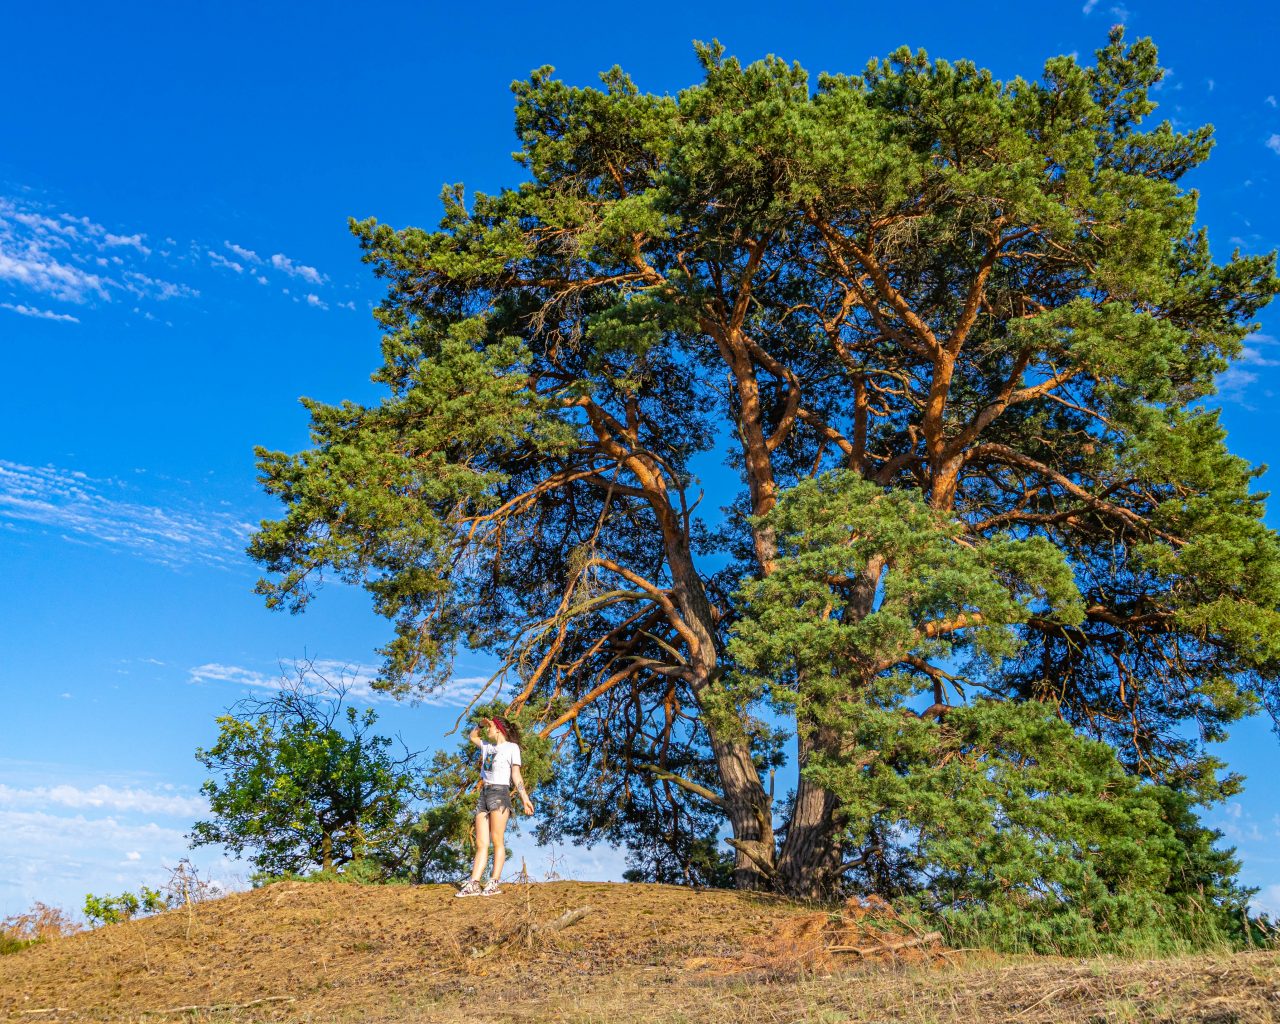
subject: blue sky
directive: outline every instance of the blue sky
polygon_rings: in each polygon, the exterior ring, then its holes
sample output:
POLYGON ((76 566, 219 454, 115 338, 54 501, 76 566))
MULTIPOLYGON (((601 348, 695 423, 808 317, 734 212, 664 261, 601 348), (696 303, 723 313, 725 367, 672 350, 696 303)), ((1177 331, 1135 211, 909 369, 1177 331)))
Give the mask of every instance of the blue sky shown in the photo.
MULTIPOLYGON (((201 808, 195 747, 214 738, 213 718, 241 696, 271 686, 282 665, 309 656, 367 682, 386 630, 359 593, 332 587, 300 618, 268 613, 250 590, 257 573, 241 553, 251 523, 276 511, 254 484, 253 445, 295 450, 307 442, 298 397, 372 399, 379 336, 368 313, 380 294, 344 226, 350 214, 399 224, 434 224, 443 183, 492 190, 516 180, 509 82, 548 62, 578 85, 619 63, 647 90, 675 92, 698 77, 690 40, 718 38, 743 60, 774 52, 816 71, 855 71, 903 43, 952 59, 969 57, 1003 77, 1036 75, 1047 56, 1073 52, 1089 57, 1115 21, 1155 39, 1170 74, 1159 90, 1160 112, 1181 127, 1215 123, 1218 149, 1194 178, 1215 253, 1268 251, 1280 243, 1280 76, 1272 57, 1280 21, 1268 3, 1049 2, 1033 5, 649 4, 640 15, 595 4, 487 5, 348 5, 4 4, 7 46, 0 75, 0 413, 0 917, 38 899, 78 908, 84 896, 155 881, 186 852, 183 835, 201 808)), ((1238 847, 1260 903, 1280 912, 1280 798, 1270 786, 1278 745, 1267 720, 1237 726, 1221 755, 1252 780, 1242 797, 1208 815, 1238 847)), ((1280 310, 1272 311, 1221 385, 1232 448, 1256 463, 1273 459, 1280 363, 1280 310)), ((463 695, 487 665, 459 664, 457 685, 429 706, 378 705, 388 727, 421 748, 443 743, 463 695)), ((619 877, 620 854, 569 850, 560 872, 583 878, 619 877)), ((249 871, 206 850, 193 855, 207 873, 233 883, 249 871)), ((532 869, 544 870, 549 854, 517 840, 532 869)))

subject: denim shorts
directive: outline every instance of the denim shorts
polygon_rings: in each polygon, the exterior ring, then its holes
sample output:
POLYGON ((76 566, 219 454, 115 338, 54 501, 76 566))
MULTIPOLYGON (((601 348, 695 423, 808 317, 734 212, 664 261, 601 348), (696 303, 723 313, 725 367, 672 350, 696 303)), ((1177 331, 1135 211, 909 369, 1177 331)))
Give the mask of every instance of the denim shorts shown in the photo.
POLYGON ((484 785, 476 809, 477 814, 504 809, 509 812, 513 812, 513 806, 511 800, 511 787, 499 785, 484 785))

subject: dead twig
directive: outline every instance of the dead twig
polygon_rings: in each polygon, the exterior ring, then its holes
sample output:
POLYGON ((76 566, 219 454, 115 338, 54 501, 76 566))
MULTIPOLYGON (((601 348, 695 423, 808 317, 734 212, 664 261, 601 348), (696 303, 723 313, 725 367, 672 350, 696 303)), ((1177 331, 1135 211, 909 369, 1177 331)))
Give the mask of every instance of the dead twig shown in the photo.
POLYGON ((1015 1019, 1024 1015, 1048 1001, 1068 992, 1080 988, 1084 983, 1080 981, 1075 981, 1067 985, 1062 986, 1050 992, 1014 1015, 1011 1019, 1015 1019))
POLYGON ((873 946, 864 947, 860 946, 836 945, 825 947, 825 951, 831 953, 851 953, 865 957, 886 953, 917 946, 940 940, 942 936, 937 931, 893 941, 892 940, 873 946))
POLYGON ((199 1004, 180 1006, 150 1011, 142 1011, 146 1013, 161 1013, 165 1014, 202 1011, 219 1012, 243 1009, 266 1003, 277 1002, 291 1003, 296 1001, 296 997, 288 996, 272 996, 259 998, 243 1003, 207 1004, 199 1004))

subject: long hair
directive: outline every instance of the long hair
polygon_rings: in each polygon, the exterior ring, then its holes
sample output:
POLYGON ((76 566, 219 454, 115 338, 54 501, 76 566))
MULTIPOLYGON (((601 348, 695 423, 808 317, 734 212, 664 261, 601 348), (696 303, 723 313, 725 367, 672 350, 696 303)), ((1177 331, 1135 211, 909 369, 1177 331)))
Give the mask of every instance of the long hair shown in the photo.
POLYGON ((499 717, 491 719, 507 740, 518 745, 520 744, 520 730, 516 724, 507 719, 499 717))

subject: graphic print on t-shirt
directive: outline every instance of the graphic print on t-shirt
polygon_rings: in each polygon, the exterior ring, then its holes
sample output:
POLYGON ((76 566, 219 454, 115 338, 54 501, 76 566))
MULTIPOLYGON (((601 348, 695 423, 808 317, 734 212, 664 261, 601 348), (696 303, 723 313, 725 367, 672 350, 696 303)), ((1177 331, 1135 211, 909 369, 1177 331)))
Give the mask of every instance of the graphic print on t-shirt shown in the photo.
POLYGON ((481 745, 482 757, 482 776, 485 785, 509 786, 511 782, 513 765, 522 765, 520 749, 515 743, 503 742, 495 745, 486 743, 481 745))

